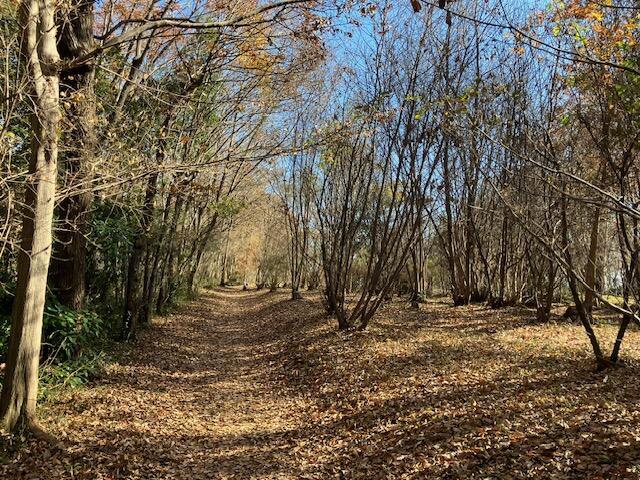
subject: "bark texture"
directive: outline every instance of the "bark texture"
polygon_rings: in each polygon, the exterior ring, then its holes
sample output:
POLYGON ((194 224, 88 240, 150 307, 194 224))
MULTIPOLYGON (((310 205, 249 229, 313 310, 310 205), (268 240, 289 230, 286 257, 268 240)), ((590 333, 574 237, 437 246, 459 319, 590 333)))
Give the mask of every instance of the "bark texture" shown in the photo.
MULTIPOLYGON (((55 237, 51 284, 60 302, 69 307, 77 310, 83 308, 86 294, 86 239, 89 216, 93 196, 88 187, 90 176, 90 166, 95 150, 95 119, 94 70, 93 63, 86 63, 79 67, 62 72, 60 83, 60 89, 64 100, 64 127, 65 135, 61 152, 61 165, 64 170, 64 186, 71 191, 60 203, 58 215, 59 219, 55 237)), ((71 12, 68 19, 62 23, 58 44, 59 52, 62 60, 71 60, 89 52, 94 48, 93 30, 94 22, 94 0, 75 0, 72 4, 71 12)))
POLYGON ((34 112, 32 119, 32 146, 21 237, 21 250, 18 257, 18 272, 15 298, 12 313, 12 321, 7 364, 0 401, 0 416, 3 428, 13 430, 21 424, 38 431, 36 416, 39 359, 40 353, 44 306, 51 251, 54 202, 55 197, 58 149, 58 132, 60 123, 58 62, 59 58, 56 45, 55 2, 48 0, 24 0, 20 6, 21 39, 26 67, 32 82, 30 86, 34 112))

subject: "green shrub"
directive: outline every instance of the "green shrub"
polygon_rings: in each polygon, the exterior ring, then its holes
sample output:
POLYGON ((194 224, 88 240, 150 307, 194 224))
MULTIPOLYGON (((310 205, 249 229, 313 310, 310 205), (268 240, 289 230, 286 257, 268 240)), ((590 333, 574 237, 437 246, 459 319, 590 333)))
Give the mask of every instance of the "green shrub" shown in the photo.
POLYGON ((43 365, 40 372, 40 381, 41 385, 40 394, 43 398, 49 396, 57 390, 64 388, 76 388, 85 384, 97 376, 102 372, 109 360, 108 356, 102 352, 95 351, 93 352, 88 352, 72 360, 59 363, 52 363, 48 362, 43 365))
MULTIPOLYGON (((43 362, 40 372, 40 380, 43 387, 41 393, 45 396, 62 387, 69 387, 73 388, 84 384, 99 374, 108 361, 107 355, 101 351, 108 337, 104 320, 94 312, 88 311, 74 311, 54 301, 50 301, 45 308, 44 319, 42 352, 43 362)), ((0 316, 0 361, 6 361, 11 320, 9 316, 0 316)))
POLYGON ((105 323, 101 317, 94 312, 88 311, 75 311, 57 302, 51 302, 45 307, 43 339, 43 357, 54 359, 59 363, 67 362, 75 359, 85 351, 89 351, 105 335, 105 323))

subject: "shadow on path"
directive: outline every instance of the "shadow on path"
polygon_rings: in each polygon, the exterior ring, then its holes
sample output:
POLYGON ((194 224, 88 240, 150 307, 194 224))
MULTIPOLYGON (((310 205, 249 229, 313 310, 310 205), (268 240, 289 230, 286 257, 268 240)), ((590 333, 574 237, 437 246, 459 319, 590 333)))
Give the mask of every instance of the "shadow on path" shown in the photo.
POLYGON ((163 479, 434 478, 633 478, 630 468, 640 464, 638 403, 640 390, 625 382, 625 375, 637 379, 637 367, 606 377, 593 374, 583 355, 564 351, 518 349, 506 341, 518 340, 527 323, 520 317, 500 315, 482 308, 462 310, 434 304, 421 313, 390 305, 367 333, 339 334, 324 313, 316 295, 302 301, 289 301, 285 293, 247 292, 231 289, 217 289, 183 307, 178 313, 156 321, 153 327, 143 332, 132 352, 90 388, 72 392, 50 407, 50 429, 62 433, 68 446, 65 455, 31 444, 0 470, 9 478, 163 479))

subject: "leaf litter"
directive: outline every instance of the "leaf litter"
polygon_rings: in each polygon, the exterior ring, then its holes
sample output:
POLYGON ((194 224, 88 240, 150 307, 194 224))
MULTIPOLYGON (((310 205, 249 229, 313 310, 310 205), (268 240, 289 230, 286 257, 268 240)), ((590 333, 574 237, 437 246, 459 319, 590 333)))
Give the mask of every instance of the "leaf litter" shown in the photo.
MULTIPOLYGON (((417 312, 398 299, 384 306, 367 332, 339 333, 322 308, 318 294, 310 294, 302 301, 289 301, 286 294, 221 290, 211 292, 144 331, 133 348, 90 387, 68 391, 42 406, 42 423, 65 444, 61 450, 31 439, 6 455, 0 467, 0 478, 15 479, 418 479, 430 478, 463 479, 595 479, 640 478, 640 331, 630 330, 623 349, 626 367, 596 373, 585 336, 579 326, 563 323, 531 324, 531 313, 513 308, 495 311, 481 306, 453 307, 441 302, 430 302, 417 312)), ((616 333, 613 325, 598 325, 598 333, 611 343, 616 333)))

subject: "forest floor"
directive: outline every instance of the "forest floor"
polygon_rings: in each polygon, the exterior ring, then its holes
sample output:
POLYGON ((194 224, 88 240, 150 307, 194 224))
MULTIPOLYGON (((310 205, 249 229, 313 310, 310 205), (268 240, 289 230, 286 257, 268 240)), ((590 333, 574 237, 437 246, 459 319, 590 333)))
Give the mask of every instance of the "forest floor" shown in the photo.
MULTIPOLYGON (((216 290, 191 303, 142 332, 137 345, 89 387, 69 391, 42 406, 42 423, 65 443, 62 451, 35 440, 27 441, 0 464, 0 478, 61 479, 391 479, 479 478, 488 479, 551 478, 599 479, 640 478, 640 331, 630 331, 622 351, 627 367, 595 373, 585 336, 579 326, 561 322, 539 325, 531 323, 532 314, 515 309, 492 310, 481 306, 456 308, 433 302, 414 312, 398 299, 385 306, 365 333, 337 333, 334 322, 324 314, 317 295, 293 302, 284 293, 242 292, 238 290, 216 290)), ((609 346, 615 332, 612 325, 596 327, 609 346)))

